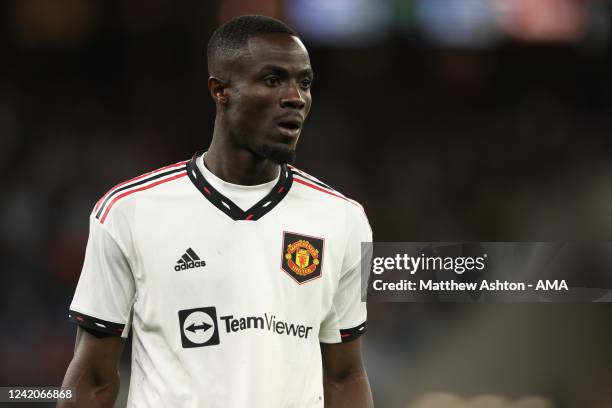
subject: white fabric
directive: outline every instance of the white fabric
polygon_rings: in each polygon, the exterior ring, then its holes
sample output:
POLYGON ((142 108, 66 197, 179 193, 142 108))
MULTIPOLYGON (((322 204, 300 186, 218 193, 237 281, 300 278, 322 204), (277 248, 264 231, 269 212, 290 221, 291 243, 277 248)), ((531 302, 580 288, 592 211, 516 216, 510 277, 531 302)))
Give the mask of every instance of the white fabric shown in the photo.
POLYGON ((258 185, 248 186, 240 185, 229 183, 221 179, 211 172, 204 164, 203 158, 203 154, 196 159, 196 164, 206 179, 215 189, 234 202, 237 206, 243 210, 249 209, 267 195, 278 181, 280 174, 270 182, 258 185))
POLYGON ((92 214, 86 257, 71 309, 92 317, 126 325, 124 338, 131 324, 133 340, 132 369, 128 407, 223 407, 323 407, 322 366, 319 342, 336 343, 341 341, 340 329, 352 329, 366 321, 366 305, 361 300, 360 262, 362 241, 372 241, 371 229, 361 207, 356 203, 294 181, 287 195, 278 205, 257 221, 234 220, 211 204, 186 176, 117 199, 103 224, 92 214), (324 239, 320 277, 300 284, 281 268, 284 252, 283 237, 286 232, 324 239), (187 250, 191 249, 206 265, 183 270, 174 269, 187 250), (186 348, 183 342, 186 335, 197 344, 211 341, 217 332, 218 344, 186 348), (181 313, 192 313, 181 323, 181 313), (209 317, 210 308, 214 308, 216 319, 209 317), (207 307, 206 312, 188 312, 207 307))

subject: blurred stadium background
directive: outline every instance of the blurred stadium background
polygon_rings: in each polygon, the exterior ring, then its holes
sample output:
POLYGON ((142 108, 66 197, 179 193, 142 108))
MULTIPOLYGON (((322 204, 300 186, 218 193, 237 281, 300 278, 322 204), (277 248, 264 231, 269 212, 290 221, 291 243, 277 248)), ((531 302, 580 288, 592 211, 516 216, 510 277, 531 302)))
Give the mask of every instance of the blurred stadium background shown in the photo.
MULTIPOLYGON (((59 385, 72 354, 75 328, 66 322, 66 313, 80 271, 88 230, 88 215, 97 198, 121 180, 184 158, 209 144, 215 109, 207 94, 204 47, 217 24, 239 13, 265 14, 285 19, 304 36, 316 74, 313 110, 303 133, 296 164, 364 204, 378 241, 612 239, 612 26, 612 6, 605 0, 210 0, 7 0, 1 7, 0 148, 2 191, 0 198, 0 256, 3 268, 0 307, 0 385, 59 385)), ((371 304, 365 356, 378 408, 492 407, 557 408, 612 406, 612 308, 606 304, 575 305, 422 305, 371 304)), ((129 354, 124 354, 123 380, 129 377, 129 354)))

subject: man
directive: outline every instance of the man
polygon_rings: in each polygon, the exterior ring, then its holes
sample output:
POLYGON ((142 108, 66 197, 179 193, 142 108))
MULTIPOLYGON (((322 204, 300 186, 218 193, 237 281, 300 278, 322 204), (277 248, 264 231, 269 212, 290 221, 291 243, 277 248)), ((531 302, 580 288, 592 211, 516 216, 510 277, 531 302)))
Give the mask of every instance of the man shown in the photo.
POLYGON ((371 241, 371 230, 361 207, 313 177, 287 164, 294 159, 297 141, 311 105, 310 89, 313 78, 308 53, 295 32, 278 20, 261 16, 240 16, 220 26, 208 44, 209 89, 217 110, 212 142, 206 154, 196 154, 191 160, 170 165, 117 185, 98 201, 90 218, 90 235, 83 269, 70 310, 70 320, 79 325, 74 356, 62 385, 76 387, 77 402, 59 406, 112 407, 119 385, 117 365, 130 325, 133 330, 132 369, 128 407, 371 407, 373 402, 361 355, 361 335, 365 329, 366 309, 360 298, 360 242, 371 241))

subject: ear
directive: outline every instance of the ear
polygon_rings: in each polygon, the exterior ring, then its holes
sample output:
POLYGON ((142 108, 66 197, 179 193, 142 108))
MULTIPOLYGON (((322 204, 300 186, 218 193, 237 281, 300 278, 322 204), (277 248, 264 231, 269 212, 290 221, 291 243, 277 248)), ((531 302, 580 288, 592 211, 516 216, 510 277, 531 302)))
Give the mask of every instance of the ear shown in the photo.
POLYGON ((222 104, 226 104, 228 101, 228 97, 226 84, 221 79, 211 76, 210 76, 208 80, 208 88, 212 98, 217 103, 222 104))

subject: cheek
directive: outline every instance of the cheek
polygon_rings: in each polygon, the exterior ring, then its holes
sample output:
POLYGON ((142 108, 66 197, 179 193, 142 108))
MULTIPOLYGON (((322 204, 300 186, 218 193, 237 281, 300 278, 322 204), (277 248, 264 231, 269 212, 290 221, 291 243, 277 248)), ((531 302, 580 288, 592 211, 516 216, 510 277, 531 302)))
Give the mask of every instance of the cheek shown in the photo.
POLYGON ((257 115, 256 119, 264 119, 263 117, 259 116, 269 109, 273 108, 273 95, 271 95, 269 91, 265 92, 261 91, 255 87, 247 92, 241 92, 237 101, 240 111, 248 115, 257 115))
POLYGON ((306 101, 305 114, 308 115, 310 111, 312 103, 312 98, 310 94, 306 97, 306 101))

